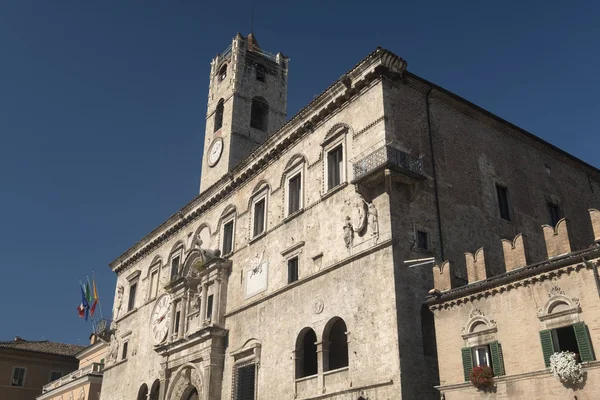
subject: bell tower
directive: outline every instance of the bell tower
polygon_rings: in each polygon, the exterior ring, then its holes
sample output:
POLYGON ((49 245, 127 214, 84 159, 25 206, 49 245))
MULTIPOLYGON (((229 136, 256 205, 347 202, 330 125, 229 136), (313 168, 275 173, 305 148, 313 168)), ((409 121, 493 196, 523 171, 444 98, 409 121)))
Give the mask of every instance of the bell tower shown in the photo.
POLYGON ((200 192, 204 191, 233 169, 255 149, 282 126, 286 120, 288 58, 279 53, 275 55, 262 50, 253 34, 244 37, 238 33, 228 48, 212 60, 206 121, 206 126, 200 188, 200 192))

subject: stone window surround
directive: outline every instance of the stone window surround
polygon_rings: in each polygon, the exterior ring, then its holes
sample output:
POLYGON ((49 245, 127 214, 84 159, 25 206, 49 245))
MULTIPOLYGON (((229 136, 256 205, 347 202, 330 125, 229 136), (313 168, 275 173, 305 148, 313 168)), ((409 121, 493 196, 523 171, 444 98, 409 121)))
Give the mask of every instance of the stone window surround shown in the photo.
POLYGON ((240 348, 230 352, 230 356, 233 357, 232 390, 235 386, 236 378, 238 368, 254 364, 256 369, 255 382, 255 399, 258 399, 258 374, 260 367, 261 349, 263 345, 255 339, 250 339, 240 348))
POLYGON ((250 213, 251 211, 250 226, 250 236, 251 240, 256 239, 265 235, 267 231, 268 222, 267 218, 268 216, 269 200, 268 196, 269 188, 270 187, 266 186, 252 195, 251 206, 250 213), (254 235, 255 204, 263 199, 265 200, 264 212, 263 225, 263 229, 261 233, 254 235))
POLYGON ((462 337, 464 341, 465 347, 471 347, 483 346, 497 340, 497 329, 496 322, 487 318, 481 310, 476 309, 471 312, 469 320, 462 329, 462 337), (485 325, 485 329, 476 331, 474 329, 482 324, 485 325))
POLYGON ((493 181, 494 186, 493 187, 494 198, 496 203, 495 206, 495 211, 497 219, 502 221, 508 224, 512 224, 514 219, 515 215, 512 199, 511 192, 508 185, 503 181, 497 178, 496 177, 493 181), (508 220, 503 218, 502 217, 499 209, 500 201, 498 197, 497 188, 502 186, 506 191, 506 196, 509 218, 508 220))
POLYGON ((147 302, 154 300, 158 297, 160 281, 161 261, 157 260, 150 266, 147 277, 148 283, 147 282, 148 287, 148 291, 147 302), (156 282, 156 286, 154 292, 156 293, 152 293, 152 275, 155 271, 157 273, 156 282))
POLYGON ((168 258, 168 262, 163 265, 163 267, 167 267, 171 268, 171 266, 172 262, 175 257, 179 256, 179 264, 178 268, 180 271, 183 267, 183 261, 184 245, 185 244, 181 243, 176 246, 174 250, 172 250, 168 258))
POLYGON ((126 277, 128 282, 129 286, 128 296, 126 306, 126 314, 130 313, 137 309, 136 303, 138 302, 139 298, 139 280, 141 274, 141 270, 137 270, 132 273, 126 277), (132 285, 136 285, 135 297, 133 304, 129 308, 130 303, 131 289, 132 285))
POLYGON ((27 367, 15 365, 12 369, 11 376, 10 386, 12 387, 20 388, 24 388, 25 386, 27 375, 27 367), (14 377, 15 371, 18 368, 22 369, 25 371, 23 377, 22 385, 19 386, 15 385, 13 386, 12 381, 14 377))
POLYGON ((538 317, 543 326, 543 329, 555 329, 571 325, 580 321, 580 317, 581 309, 579 299, 575 298, 570 298, 557 286, 556 286, 549 290, 549 298, 545 304, 544 307, 538 310, 538 317), (555 308, 562 305, 567 307, 556 312, 555 313, 555 308))
POLYGON ((413 238, 414 242, 411 250, 423 253, 432 254, 434 249, 433 238, 431 230, 419 224, 413 224, 413 238), (427 234, 427 243, 428 247, 429 248, 425 249, 418 247, 418 231, 421 231, 427 234))
POLYGON ((304 201, 305 187, 304 183, 305 179, 305 168, 304 170, 305 163, 304 158, 300 159, 286 170, 284 173, 285 177, 284 182, 284 217, 291 217, 302 212, 305 206, 304 201), (300 198, 299 205, 299 209, 290 214, 289 209, 289 181, 300 174, 300 198))
POLYGON ((346 138, 348 131, 348 127, 340 127, 335 133, 331 134, 321 143, 322 149, 323 171, 323 181, 322 185, 323 189, 323 196, 327 196, 328 192, 336 190, 340 186, 347 182, 347 143, 346 138), (329 189, 327 180, 328 176, 328 153, 340 145, 342 146, 342 166, 341 171, 340 184, 329 189))
POLYGON ((302 253, 303 247, 305 243, 304 241, 300 241, 284 250, 280 253, 284 259, 284 267, 287 271, 288 264, 290 260, 294 258, 298 258, 297 281, 301 279, 301 272, 300 274, 301 268, 300 256, 302 253))
POLYGON ((235 252, 235 244, 236 230, 237 220, 235 210, 231 210, 221 217, 220 226, 220 233, 219 248, 221 249, 222 257, 235 252), (225 239, 224 231, 225 225, 230 222, 233 222, 232 233, 232 241, 231 250, 229 253, 225 254, 223 250, 224 248, 224 237, 225 239))

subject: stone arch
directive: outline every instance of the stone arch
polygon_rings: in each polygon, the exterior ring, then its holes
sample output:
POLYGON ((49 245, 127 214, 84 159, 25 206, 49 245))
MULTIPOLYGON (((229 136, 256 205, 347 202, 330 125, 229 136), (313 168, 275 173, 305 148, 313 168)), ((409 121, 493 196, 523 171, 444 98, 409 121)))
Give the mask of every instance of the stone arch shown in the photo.
POLYGON ((234 215, 235 218, 237 218, 237 209, 235 205, 233 204, 228 204, 221 213, 219 217, 216 229, 216 232, 220 232, 224 218, 229 216, 234 215))
POLYGON ((203 376, 199 366, 193 363, 187 363, 178 368, 172 375, 171 382, 167 391, 166 399, 171 400, 188 400, 188 399, 195 389, 198 394, 198 399, 203 399, 203 376))
POLYGON ((485 331, 496 328, 496 324, 495 321, 491 320, 479 309, 474 309, 470 314, 470 318, 462 329, 463 335, 468 335, 477 333, 485 331))
POLYGON ((302 154, 298 153, 296 153, 289 159, 280 178, 280 188, 284 186, 286 177, 292 168, 296 169, 295 168, 295 167, 301 164, 308 164, 306 156, 302 154))
POLYGON ((148 388, 146 384, 145 383, 141 385, 138 391, 137 400, 147 400, 148 390, 148 388))
POLYGON ((346 123, 336 123, 329 129, 325 136, 324 141, 328 141, 328 140, 333 138, 343 133, 350 133, 352 136, 354 133, 350 125, 346 123))
POLYGON ((327 371, 347 367, 349 366, 349 354, 347 333, 347 327, 345 321, 341 318, 336 316, 329 320, 325 326, 323 333, 323 344, 326 348, 328 352, 328 358, 322 370, 327 371))
POLYGON ((317 338, 315 331, 309 327, 304 327, 299 333, 296 340, 295 349, 295 377, 297 379, 318 374, 317 338))
POLYGON ((219 67, 217 71, 218 82, 219 82, 223 81, 226 77, 227 73, 227 69, 228 65, 227 62, 223 62, 219 67))
POLYGON ((200 247, 197 239, 199 234, 202 241, 201 249, 202 248, 206 249, 212 247, 212 231, 210 227, 207 223, 201 223, 198 227, 194 232, 191 240, 190 245, 188 250, 190 251, 196 248, 200 247))
POLYGON ((578 313, 580 310, 580 306, 579 299, 575 298, 569 298, 557 285, 556 287, 551 288, 548 295, 548 299, 543 307, 538 312, 538 316, 543 317, 550 317, 554 314, 565 313, 578 313))
POLYGON ((252 193, 249 197, 247 203, 247 210, 251 210, 253 200, 256 195, 264 190, 269 194, 271 191, 271 186, 266 180, 262 179, 254 186, 254 187, 251 193, 252 193))
POLYGON ((180 249, 182 247, 185 252, 185 244, 184 240, 180 239, 181 240, 177 240, 176 242, 171 248, 169 252, 169 257, 176 251, 180 249))
POLYGON ((153 383, 151 387, 148 399, 151 400, 158 400, 159 396, 160 388, 160 380, 158 379, 156 379, 153 383))

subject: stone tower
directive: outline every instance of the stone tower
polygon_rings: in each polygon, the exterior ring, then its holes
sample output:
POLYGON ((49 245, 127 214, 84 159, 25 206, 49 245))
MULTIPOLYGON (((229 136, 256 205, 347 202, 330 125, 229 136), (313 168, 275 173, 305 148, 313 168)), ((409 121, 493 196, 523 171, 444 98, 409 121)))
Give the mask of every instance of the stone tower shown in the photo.
POLYGON ((252 32, 245 38, 238 33, 228 48, 212 60, 206 120, 204 151, 200 187, 200 192, 204 191, 232 170, 270 135, 281 127, 286 119, 287 78, 288 58, 279 53, 275 56, 261 49, 252 32))

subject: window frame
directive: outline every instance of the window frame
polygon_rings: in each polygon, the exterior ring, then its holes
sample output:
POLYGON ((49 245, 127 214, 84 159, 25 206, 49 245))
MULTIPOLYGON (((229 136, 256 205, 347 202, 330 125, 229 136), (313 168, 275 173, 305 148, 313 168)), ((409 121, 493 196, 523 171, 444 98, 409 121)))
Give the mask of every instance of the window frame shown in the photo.
POLYGON ((217 132, 221 129, 223 125, 224 109, 224 99, 220 98, 216 106, 213 118, 213 133, 217 132), (217 126, 217 122, 219 122, 218 128, 217 126))
POLYGON ((158 297, 159 288, 160 284, 160 274, 161 266, 160 261, 150 266, 148 277, 148 296, 147 301, 150 301, 158 297), (156 277, 155 287, 153 288, 152 282, 152 278, 155 273, 156 277))
POLYGON ((285 174, 284 203, 285 217, 291 216, 302 211, 304 208, 304 194, 305 190, 304 185, 304 159, 287 170, 285 174), (290 183, 295 177, 299 177, 298 209, 292 211, 290 202, 291 198, 290 183))
POLYGON ((137 280, 134 280, 129 283, 129 287, 127 305, 127 312, 130 312, 137 308, 136 307, 137 293, 139 284, 139 280, 135 279, 137 280), (132 294, 132 288, 136 288, 133 291, 133 297, 132 294))
POLYGON ((218 69, 217 71, 217 75, 218 81, 219 83, 223 81, 224 81, 227 76, 228 69, 228 65, 226 61, 225 63, 221 64, 218 69), (223 70, 224 68, 224 72, 222 72, 223 70))
POLYGON ((10 382, 10 387, 17 387, 24 388, 25 386, 26 379, 27 375, 27 367, 15 365, 12 369, 11 377, 10 382), (13 384, 16 369, 21 369, 24 371, 22 380, 21 385, 17 385, 13 384))
POLYGON ((265 83, 266 81, 266 77, 267 73, 266 72, 266 68, 263 64, 257 63, 255 65, 255 80, 265 83))
POLYGON ((499 182, 495 182, 495 193, 499 215, 501 219, 508 222, 512 222, 512 218, 513 214, 511 207, 510 197, 507 185, 503 184, 499 182), (502 190, 504 195, 504 200, 505 204, 501 202, 500 195, 500 190, 502 190), (503 213, 506 212, 506 215, 503 213))
POLYGON ((175 277, 176 278, 178 279, 180 277, 179 274, 181 270, 182 266, 183 254, 183 245, 179 245, 174 251, 172 251, 169 257, 169 263, 168 263, 170 274, 170 281, 173 281, 175 277), (177 258, 179 258, 179 261, 176 274, 173 274, 173 261, 177 258))
POLYGON ((129 339, 124 339, 121 348, 120 361, 125 361, 128 359, 129 353, 129 347, 128 349, 129 343, 129 339))
POLYGON ((300 277, 299 272, 300 263, 299 265, 299 254, 295 254, 287 259, 287 263, 288 275, 287 283, 288 285, 293 283, 299 281, 300 277), (291 274, 290 273, 291 269, 290 268, 290 263, 294 261, 295 259, 295 279, 293 280, 290 279, 291 274))
POLYGON ((233 368, 233 375, 232 396, 233 400, 237 400, 241 399, 241 393, 238 392, 239 380, 239 373, 240 369, 249 367, 250 366, 254 366, 254 383, 253 387, 254 389, 253 400, 258 400, 258 361, 256 360, 248 360, 250 361, 234 363, 233 368))
POLYGON ((236 216, 234 212, 231 213, 222 218, 221 229, 221 240, 220 246, 223 257, 224 256, 231 254, 235 251, 235 244, 236 216), (228 252, 225 251, 225 238, 226 240, 225 229, 226 225, 230 223, 232 224, 231 243, 230 247, 231 247, 230 251, 228 252))
POLYGON ((323 185, 324 195, 335 190, 347 182, 347 144, 346 137, 348 130, 344 128, 327 138, 325 142, 320 145, 322 145, 323 171, 323 185), (342 157, 340 171, 340 182, 336 185, 330 187, 329 176, 329 154, 341 145, 341 155, 342 157))
POLYGON ((266 187, 260 191, 252 197, 251 208, 250 228, 251 236, 251 240, 262 236, 267 232, 268 221, 267 221, 269 201, 268 196, 268 187, 266 187), (261 231, 257 233, 255 230, 256 210, 256 204, 263 200, 264 200, 263 221, 263 226, 261 231))

